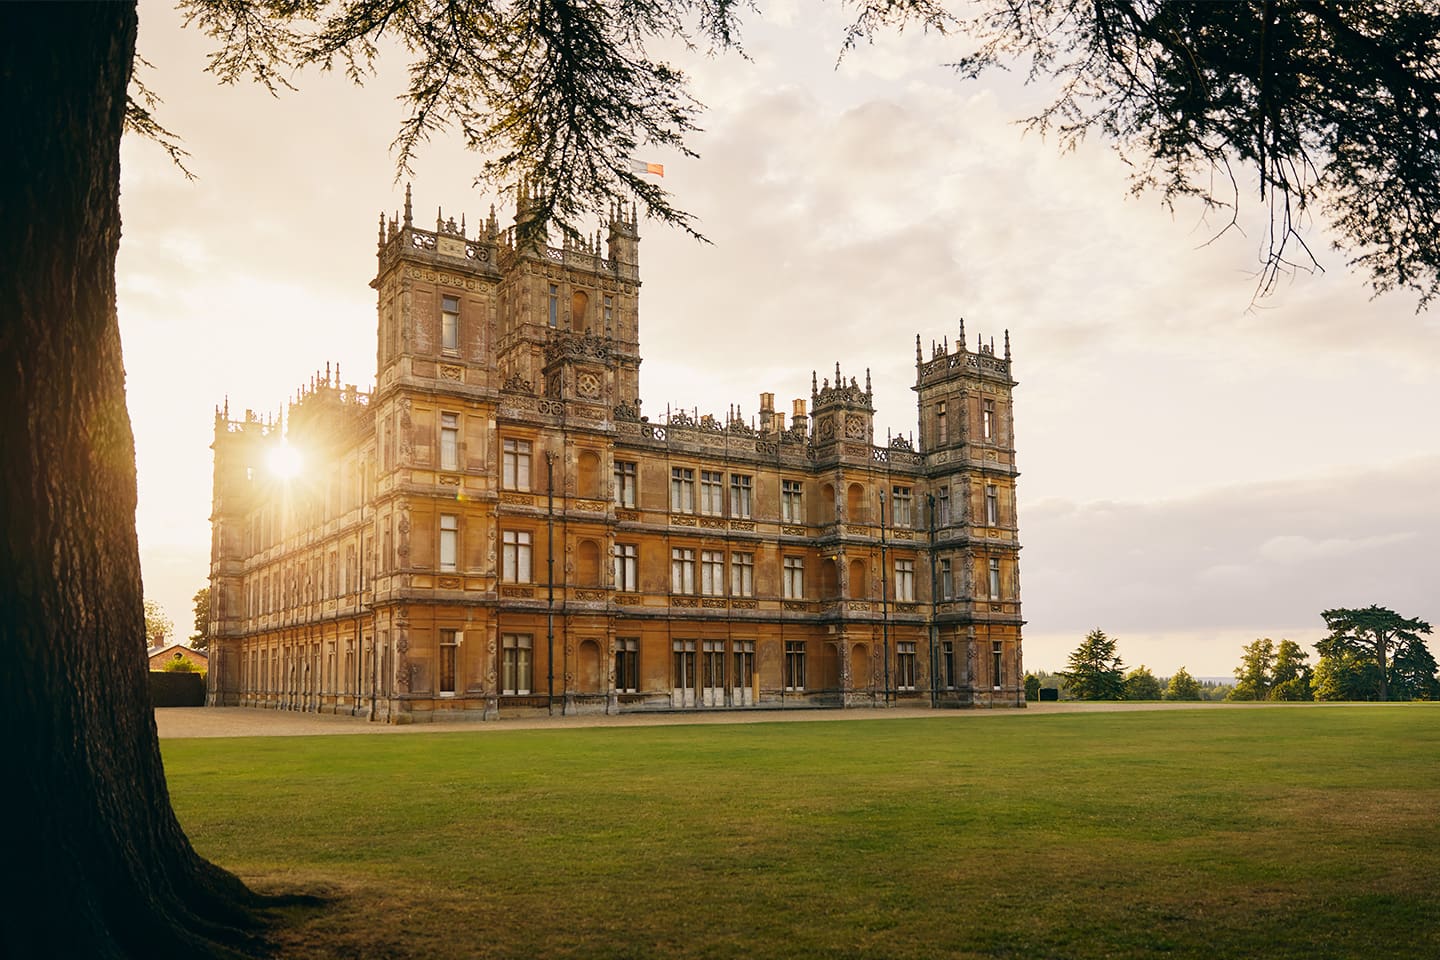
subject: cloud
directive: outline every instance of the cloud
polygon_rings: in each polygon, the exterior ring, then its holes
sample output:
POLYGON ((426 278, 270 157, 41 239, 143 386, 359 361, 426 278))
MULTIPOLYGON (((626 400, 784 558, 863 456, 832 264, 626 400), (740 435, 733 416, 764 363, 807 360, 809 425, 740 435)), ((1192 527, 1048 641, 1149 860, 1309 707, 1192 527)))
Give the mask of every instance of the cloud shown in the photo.
MULTIPOLYGON (((1117 633, 1181 637, 1210 632, 1258 631, 1255 636, 1319 632, 1321 609, 1378 604, 1433 621, 1438 618, 1435 548, 1440 536, 1440 458, 1434 456, 1310 478, 1226 486, 1181 499, 1140 502, 1077 502, 1053 499, 1022 507, 1021 526, 1024 611, 1035 635, 1080 635, 1096 625, 1117 633)), ((1184 661, 1184 649, 1174 649, 1170 666, 1184 661)))

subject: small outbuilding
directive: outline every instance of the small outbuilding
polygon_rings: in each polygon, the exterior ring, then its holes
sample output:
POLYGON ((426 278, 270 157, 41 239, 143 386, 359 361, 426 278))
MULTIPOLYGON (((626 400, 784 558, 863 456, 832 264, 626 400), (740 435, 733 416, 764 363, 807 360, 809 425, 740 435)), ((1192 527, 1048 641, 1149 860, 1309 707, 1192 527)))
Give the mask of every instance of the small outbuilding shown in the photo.
POLYGON ((165 671, 170 663, 182 660, 190 662, 198 673, 208 670, 208 658, 206 654, 179 643, 170 643, 160 646, 153 646, 148 649, 149 667, 150 671, 165 671))

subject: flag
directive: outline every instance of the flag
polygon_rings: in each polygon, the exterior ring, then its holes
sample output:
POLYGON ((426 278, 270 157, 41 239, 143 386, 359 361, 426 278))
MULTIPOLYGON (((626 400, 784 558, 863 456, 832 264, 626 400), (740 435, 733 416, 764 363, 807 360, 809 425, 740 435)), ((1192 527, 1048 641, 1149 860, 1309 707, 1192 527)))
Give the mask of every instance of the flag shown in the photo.
POLYGON ((664 176, 664 164, 652 163, 631 159, 629 162, 631 172, 638 174, 652 174, 662 177, 664 176))

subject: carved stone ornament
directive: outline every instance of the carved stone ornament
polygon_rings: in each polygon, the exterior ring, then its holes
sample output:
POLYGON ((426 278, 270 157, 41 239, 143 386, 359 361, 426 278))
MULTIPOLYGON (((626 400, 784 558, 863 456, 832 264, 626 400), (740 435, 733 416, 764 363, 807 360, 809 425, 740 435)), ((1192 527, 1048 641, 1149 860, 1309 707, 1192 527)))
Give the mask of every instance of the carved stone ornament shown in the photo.
POLYGON ((846 433, 847 437, 855 439, 863 438, 865 433, 864 421, 860 417, 854 416, 846 418, 846 433))
POLYGON ((633 403, 625 402, 621 402, 614 407, 614 415, 617 420, 638 421, 640 418, 640 409, 641 403, 638 397, 633 403))
POLYGON ((603 361, 609 359, 610 351, 608 341, 588 331, 582 334, 555 332, 545 346, 544 353, 547 363, 564 358, 589 358, 603 361))
POLYGON ((587 371, 579 374, 577 378, 577 390, 580 395, 586 397, 592 397, 597 396, 600 391, 600 380, 594 373, 587 371))
POLYGON ((516 393, 534 396, 534 389, 532 383, 520 376, 519 372, 513 372, 503 383, 501 387, 502 391, 516 393))

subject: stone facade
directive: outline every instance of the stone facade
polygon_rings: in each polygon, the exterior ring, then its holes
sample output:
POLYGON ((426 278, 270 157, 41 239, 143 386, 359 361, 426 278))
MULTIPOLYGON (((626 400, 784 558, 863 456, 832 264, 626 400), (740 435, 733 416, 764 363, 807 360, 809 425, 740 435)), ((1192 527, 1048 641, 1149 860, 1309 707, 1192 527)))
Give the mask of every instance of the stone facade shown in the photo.
POLYGON ((1023 706, 1010 348, 979 345, 933 345, 927 360, 916 337, 919 450, 903 440, 875 445, 870 377, 812 377, 810 401, 795 399, 789 423, 765 392, 758 421, 672 414, 662 424, 640 414, 638 233, 634 211, 612 210, 606 237, 571 239, 560 248, 521 242, 490 215, 474 235, 442 216, 432 231, 414 226, 408 191, 403 215, 380 218, 377 383, 367 394, 326 368, 289 405, 286 430, 251 413, 232 420, 227 406, 215 416, 210 703, 349 713, 398 723, 461 715, 483 718, 533 712, 885 705, 903 700, 946 706, 1023 706), (284 443, 304 465, 288 480, 269 468, 284 443))

